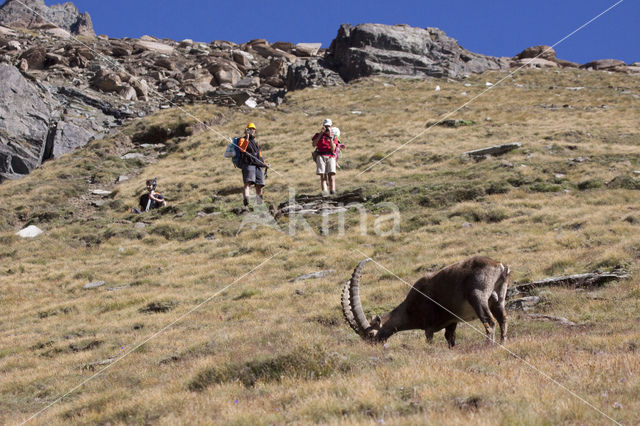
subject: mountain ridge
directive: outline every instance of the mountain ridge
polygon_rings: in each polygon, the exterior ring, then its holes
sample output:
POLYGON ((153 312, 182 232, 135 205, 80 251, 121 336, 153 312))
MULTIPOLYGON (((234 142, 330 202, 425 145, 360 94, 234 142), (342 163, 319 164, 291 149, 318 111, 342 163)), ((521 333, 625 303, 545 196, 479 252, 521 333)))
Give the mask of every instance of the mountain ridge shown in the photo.
MULTIPOLYGON (((196 103, 207 103, 246 108, 264 107, 274 108, 283 103, 288 92, 309 87, 342 85, 360 78, 376 75, 387 75, 403 78, 421 78, 444 77, 460 79, 489 70, 509 70, 515 67, 552 68, 580 66, 557 58, 550 46, 537 46, 526 49, 512 58, 496 58, 471 52, 461 47, 457 41, 436 28, 421 29, 403 25, 361 24, 355 26, 343 23, 329 49, 321 49, 319 44, 278 42, 270 43, 263 39, 257 39, 241 44, 218 40, 206 44, 189 40, 176 41, 151 37, 112 39, 105 35, 95 36, 88 12, 81 14, 71 2, 47 7, 42 0, 7 0, 0 8, 0 24, 15 28, 0 26, 0 61, 6 64, 1 79, 25 77, 19 84, 41 105, 39 114, 48 129, 35 141, 28 133, 32 115, 18 108, 0 119, 0 180, 20 178, 45 161, 61 156, 97 138, 113 133, 125 122, 165 108, 196 103)), ((585 63, 585 69, 640 73, 640 67, 613 60, 585 63)), ((0 93, 0 99, 6 104, 12 95, 6 86, 0 93)))

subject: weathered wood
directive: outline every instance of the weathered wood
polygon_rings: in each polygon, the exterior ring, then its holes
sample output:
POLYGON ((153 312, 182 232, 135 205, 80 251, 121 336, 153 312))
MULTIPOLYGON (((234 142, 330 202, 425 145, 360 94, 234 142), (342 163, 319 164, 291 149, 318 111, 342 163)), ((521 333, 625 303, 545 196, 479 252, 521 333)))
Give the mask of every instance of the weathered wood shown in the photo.
POLYGON ((464 154, 473 157, 483 157, 489 155, 497 156, 518 148, 521 147, 521 143, 515 142, 501 145, 492 146, 475 150, 465 152, 464 154))
POLYGON ((598 272, 592 273, 578 274, 548 278, 541 280, 528 283, 518 284, 509 288, 507 295, 507 299, 522 293, 530 294, 533 290, 537 288, 553 286, 582 287, 591 287, 600 286, 608 282, 627 278, 628 274, 624 271, 615 271, 607 273, 602 273, 598 272))
POLYGON ((284 202, 279 205, 274 216, 277 219, 282 216, 288 216, 292 214, 299 215, 314 215, 319 214, 326 215, 345 211, 351 205, 356 205, 367 200, 363 190, 359 188, 352 191, 346 192, 328 197, 320 195, 313 195, 301 194, 296 196, 295 199, 284 202))

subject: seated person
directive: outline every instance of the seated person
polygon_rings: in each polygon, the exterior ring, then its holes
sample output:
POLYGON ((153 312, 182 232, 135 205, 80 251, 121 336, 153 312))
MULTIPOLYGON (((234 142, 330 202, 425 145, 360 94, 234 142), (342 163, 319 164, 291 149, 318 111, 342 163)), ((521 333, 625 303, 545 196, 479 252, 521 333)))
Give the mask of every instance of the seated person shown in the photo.
POLYGON ((148 192, 142 195, 139 199, 139 203, 140 209, 135 208, 132 210, 136 213, 140 213, 148 211, 156 208, 163 207, 167 205, 167 203, 163 196, 155 191, 157 184, 157 179, 151 179, 146 181, 146 188, 148 192))

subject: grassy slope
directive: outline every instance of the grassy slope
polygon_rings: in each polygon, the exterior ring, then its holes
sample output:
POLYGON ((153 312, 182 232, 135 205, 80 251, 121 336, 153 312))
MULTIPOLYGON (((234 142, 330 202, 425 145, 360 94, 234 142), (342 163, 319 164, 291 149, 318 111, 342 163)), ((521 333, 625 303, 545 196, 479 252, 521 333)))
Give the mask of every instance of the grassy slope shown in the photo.
MULTIPOLYGON (((212 120, 214 130, 167 141, 166 153, 150 164, 118 158, 131 147, 119 139, 93 142, 88 148, 46 164, 24 179, 0 185, 0 423, 21 422, 95 373, 99 375, 37 417, 37 423, 198 423, 369 422, 381 419, 402 423, 605 423, 606 418, 565 389, 569 390, 623 424, 637 422, 640 354, 638 261, 640 254, 638 198, 633 171, 640 170, 638 76, 572 71, 522 71, 449 117, 475 121, 473 126, 424 128, 480 93, 507 74, 483 74, 464 81, 366 79, 343 88, 320 88, 291 93, 280 110, 242 112, 202 106, 162 112, 132 124, 122 132, 131 135, 157 125, 174 128, 196 120, 212 120), (426 270, 475 254, 486 254, 509 264, 517 281, 624 266, 633 278, 590 291, 553 288, 539 291, 544 302, 535 311, 568 318, 580 325, 569 328, 511 313, 509 349, 521 359, 484 344, 478 321, 458 328, 458 347, 448 351, 440 334, 430 347, 418 331, 396 334, 384 348, 365 345, 343 322, 338 305, 340 288, 363 253, 370 256, 410 283, 426 270), (393 202, 401 211, 400 233, 382 238, 373 233, 375 214, 368 215, 366 235, 361 235, 358 213, 346 214, 346 234, 338 234, 338 216, 330 217, 330 235, 320 236, 321 219, 310 218, 311 232, 299 230, 294 237, 263 226, 236 233, 241 220, 230 210, 240 204, 240 174, 222 155, 226 137, 240 131, 249 119, 257 124, 265 158, 273 164, 265 197, 276 205, 288 199, 290 187, 298 193, 318 193, 318 184, 310 158, 310 137, 327 115, 342 129, 347 148, 338 177, 339 190, 362 188, 373 198, 366 208, 378 215, 388 212, 377 203, 393 202), (146 178, 155 176, 172 208, 139 217, 128 213, 146 178), (524 146, 504 156, 474 163, 460 155, 465 151, 516 140, 524 146), (97 188, 117 190, 101 209, 88 206, 88 191, 97 188), (151 340, 105 371, 86 365, 126 353, 153 336, 151 340), (47 231, 34 240, 22 240, 12 234, 29 222, 47 231), (326 278, 291 283, 290 278, 323 269, 336 270, 326 278), (365 174, 358 174, 372 162, 417 135, 412 142, 365 174), (106 280, 105 287, 83 291, 85 282, 106 280), (129 173, 134 179, 114 186, 115 177, 129 173), (167 307, 166 312, 144 312, 149 305, 167 307), (269 258, 256 272, 242 276, 269 258), (566 387, 554 386, 544 374, 566 387)), ((387 272, 368 266, 362 290, 365 309, 372 314, 391 308, 402 299, 408 288, 387 272)), ((278 224, 288 230, 287 218, 278 224)))

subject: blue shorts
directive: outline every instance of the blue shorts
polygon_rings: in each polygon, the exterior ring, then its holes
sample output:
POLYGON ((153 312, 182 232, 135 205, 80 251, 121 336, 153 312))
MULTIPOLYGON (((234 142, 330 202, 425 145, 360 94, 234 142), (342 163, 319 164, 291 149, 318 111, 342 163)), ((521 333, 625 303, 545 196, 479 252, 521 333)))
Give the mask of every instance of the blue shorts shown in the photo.
POLYGON ((264 176, 262 168, 254 165, 246 165, 242 167, 243 183, 250 183, 254 184, 258 186, 264 186, 265 184, 264 180, 264 176))

